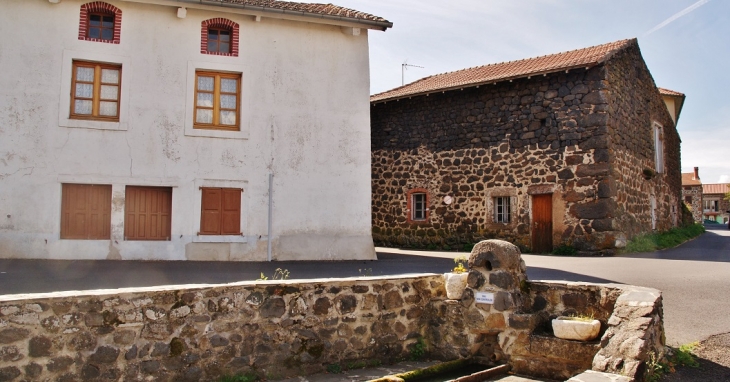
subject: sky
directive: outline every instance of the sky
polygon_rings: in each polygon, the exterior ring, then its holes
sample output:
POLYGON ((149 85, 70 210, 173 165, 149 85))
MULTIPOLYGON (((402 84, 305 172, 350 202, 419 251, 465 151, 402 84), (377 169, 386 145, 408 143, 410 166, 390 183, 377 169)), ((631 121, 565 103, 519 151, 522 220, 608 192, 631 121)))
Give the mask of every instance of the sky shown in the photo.
POLYGON ((402 0, 332 0, 335 4, 383 17, 394 23, 394 27, 385 32, 369 30, 371 83, 371 93, 375 94, 401 85, 402 63, 424 67, 410 67, 405 73, 406 84, 430 75, 471 67, 567 51, 628 38, 637 38, 643 56, 658 86, 682 92, 687 96, 677 126, 682 142, 682 172, 691 172, 697 166, 703 183, 730 182, 730 43, 730 0, 402 0))

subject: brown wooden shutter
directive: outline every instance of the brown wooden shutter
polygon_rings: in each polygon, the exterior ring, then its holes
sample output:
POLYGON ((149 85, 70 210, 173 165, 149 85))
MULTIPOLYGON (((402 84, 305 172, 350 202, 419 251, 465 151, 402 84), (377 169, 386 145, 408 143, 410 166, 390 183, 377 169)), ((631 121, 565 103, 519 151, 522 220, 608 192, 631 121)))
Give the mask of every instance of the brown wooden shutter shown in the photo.
POLYGON ((125 204, 125 240, 170 240, 172 189, 168 187, 145 187, 129 186, 126 189, 125 204))
POLYGON ((241 235, 240 226, 241 189, 225 188, 202 188, 200 235, 241 235))
POLYGON ((201 222, 200 233, 208 235, 220 235, 221 208, 221 201, 222 197, 220 188, 202 188, 202 201, 201 222))
POLYGON ((241 233, 240 226, 241 189, 222 189, 222 205, 221 228, 221 235, 237 235, 241 233))
POLYGON ((61 227, 61 239, 110 239, 111 213, 111 185, 62 184, 61 227))

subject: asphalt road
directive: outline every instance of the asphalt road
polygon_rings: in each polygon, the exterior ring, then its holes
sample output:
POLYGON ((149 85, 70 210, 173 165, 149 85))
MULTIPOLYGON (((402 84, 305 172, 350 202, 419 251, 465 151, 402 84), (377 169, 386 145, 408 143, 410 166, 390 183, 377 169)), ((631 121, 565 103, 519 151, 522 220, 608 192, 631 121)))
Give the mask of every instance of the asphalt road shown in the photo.
MULTIPOLYGON (((665 324, 668 345, 676 345, 704 339, 713 334, 730 332, 730 232, 725 225, 707 226, 708 232, 696 239, 674 249, 650 253, 601 258, 582 258, 533 255, 523 255, 528 267, 528 277, 533 280, 557 280, 622 283, 653 287, 663 291, 665 324)), ((61 291, 191 284, 216 284, 258 279, 262 272, 270 278, 276 268, 288 269, 293 279, 391 275, 413 273, 442 273, 453 267, 453 258, 464 253, 407 251, 378 248, 378 261, 284 262, 258 263, 234 262, 106 261, 18 260, 0 259, 0 295, 61 291)))

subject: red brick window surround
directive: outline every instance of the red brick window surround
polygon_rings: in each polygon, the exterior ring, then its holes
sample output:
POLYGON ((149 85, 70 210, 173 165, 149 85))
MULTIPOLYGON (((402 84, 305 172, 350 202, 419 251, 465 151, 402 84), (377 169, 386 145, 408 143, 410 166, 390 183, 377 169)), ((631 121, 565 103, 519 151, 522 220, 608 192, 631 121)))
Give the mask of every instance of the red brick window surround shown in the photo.
POLYGON ((408 191, 407 196, 407 221, 413 223, 424 223, 428 221, 430 213, 429 206, 430 199, 428 192, 425 188, 415 188, 408 191))
POLYGON ((239 24, 227 19, 221 18, 214 18, 206 20, 201 23, 201 53, 205 54, 238 57, 239 51, 239 24))
POLYGON ((81 5, 80 10, 80 15, 78 39, 81 40, 107 43, 120 44, 122 12, 119 8, 104 2, 96 1, 81 5))

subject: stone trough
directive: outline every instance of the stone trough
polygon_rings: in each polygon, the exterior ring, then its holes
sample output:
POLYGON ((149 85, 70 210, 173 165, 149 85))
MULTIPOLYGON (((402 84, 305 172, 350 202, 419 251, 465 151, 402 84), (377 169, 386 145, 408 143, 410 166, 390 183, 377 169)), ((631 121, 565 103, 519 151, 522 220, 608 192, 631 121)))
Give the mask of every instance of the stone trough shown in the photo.
POLYGON ((641 380, 651 353, 662 354, 664 347, 661 294, 658 290, 622 285, 527 280, 525 265, 516 246, 503 241, 489 240, 476 245, 470 256, 467 287, 458 299, 446 299, 443 275, 428 274, 359 278, 246 282, 221 285, 202 285, 0 296, 0 380, 218 381, 224 375, 257 375, 271 380, 375 364, 384 364, 418 356, 445 361, 467 359, 489 366, 508 365, 514 373, 544 378, 581 381, 583 371, 610 373, 612 380, 641 380), (600 338, 591 342, 563 340, 552 335, 549 321, 559 315, 590 314, 601 322, 600 338))

